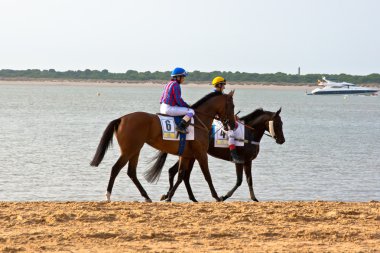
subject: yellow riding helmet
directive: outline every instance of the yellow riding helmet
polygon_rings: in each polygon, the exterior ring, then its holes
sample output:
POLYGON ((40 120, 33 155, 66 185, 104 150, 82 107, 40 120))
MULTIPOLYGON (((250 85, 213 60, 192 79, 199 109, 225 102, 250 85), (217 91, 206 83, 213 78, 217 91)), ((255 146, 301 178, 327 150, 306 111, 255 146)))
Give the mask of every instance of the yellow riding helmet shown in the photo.
POLYGON ((218 76, 219 77, 215 77, 212 81, 212 85, 215 86, 219 84, 223 84, 224 86, 226 83, 226 79, 222 77, 218 76))

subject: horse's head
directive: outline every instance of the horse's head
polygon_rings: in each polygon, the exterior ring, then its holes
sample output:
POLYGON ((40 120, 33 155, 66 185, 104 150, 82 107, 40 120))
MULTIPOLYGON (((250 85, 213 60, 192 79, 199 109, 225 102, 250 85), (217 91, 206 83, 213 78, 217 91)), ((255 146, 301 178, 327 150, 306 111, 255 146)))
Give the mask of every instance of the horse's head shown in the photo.
POLYGON ((263 134, 266 131, 270 132, 271 136, 275 139, 277 144, 284 144, 285 140, 282 129, 282 121, 280 116, 281 108, 276 112, 265 111, 261 108, 260 108, 247 115, 240 118, 246 124, 252 128, 256 129, 263 134))
POLYGON ((224 107, 223 104, 220 108, 221 111, 218 113, 222 123, 225 125, 227 125, 231 128, 229 129, 234 129, 235 127, 235 123, 234 106, 235 108, 233 101, 234 90, 233 90, 228 94, 224 95, 225 99, 224 107))
POLYGON ((271 136, 276 140, 276 143, 281 144, 282 144, 285 142, 285 138, 283 134, 282 126, 283 124, 280 116, 281 108, 275 113, 272 113, 272 115, 268 121, 267 122, 266 126, 266 130, 270 132, 271 136))

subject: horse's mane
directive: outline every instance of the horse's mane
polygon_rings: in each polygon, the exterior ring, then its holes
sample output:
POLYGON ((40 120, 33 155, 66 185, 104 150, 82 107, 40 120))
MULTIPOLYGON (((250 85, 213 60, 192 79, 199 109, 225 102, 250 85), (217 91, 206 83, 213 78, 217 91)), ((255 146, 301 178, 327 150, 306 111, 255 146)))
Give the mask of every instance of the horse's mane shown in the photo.
POLYGON ((249 122, 261 115, 265 113, 266 112, 262 109, 264 108, 259 108, 257 109, 251 113, 246 115, 242 117, 240 117, 240 121, 241 120, 245 122, 249 122))
POLYGON ((214 91, 216 92, 212 92, 206 95, 191 106, 192 109, 196 109, 197 108, 202 104, 211 98, 216 96, 223 95, 223 93, 222 92, 214 91))

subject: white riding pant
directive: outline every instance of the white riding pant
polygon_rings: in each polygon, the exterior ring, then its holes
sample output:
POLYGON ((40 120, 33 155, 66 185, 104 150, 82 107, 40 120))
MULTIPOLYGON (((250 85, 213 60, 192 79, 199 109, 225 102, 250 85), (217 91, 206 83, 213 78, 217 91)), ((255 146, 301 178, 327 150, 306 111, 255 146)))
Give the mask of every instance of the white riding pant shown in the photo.
POLYGON ((172 116, 179 116, 188 115, 190 118, 189 114, 193 115, 191 116, 195 115, 195 113, 193 109, 185 107, 173 106, 167 105, 169 104, 162 103, 160 107, 160 113, 165 114, 172 116))
POLYGON ((235 138, 234 130, 230 130, 230 129, 227 131, 223 129, 220 130, 224 132, 227 134, 228 138, 228 143, 229 147, 231 145, 236 145, 235 138))
POLYGON ((228 145, 235 145, 235 139, 234 130, 229 130, 227 131, 228 139, 228 145))

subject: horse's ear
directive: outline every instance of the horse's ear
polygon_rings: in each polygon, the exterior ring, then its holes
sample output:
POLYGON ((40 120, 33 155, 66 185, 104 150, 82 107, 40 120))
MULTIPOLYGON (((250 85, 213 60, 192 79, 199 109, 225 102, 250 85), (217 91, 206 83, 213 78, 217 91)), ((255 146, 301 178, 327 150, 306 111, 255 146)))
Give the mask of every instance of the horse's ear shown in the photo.
POLYGON ((233 90, 229 92, 228 96, 229 96, 233 97, 235 90, 233 90))
POLYGON ((281 108, 277 111, 275 116, 278 116, 280 113, 282 108, 280 107, 281 108))

